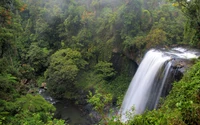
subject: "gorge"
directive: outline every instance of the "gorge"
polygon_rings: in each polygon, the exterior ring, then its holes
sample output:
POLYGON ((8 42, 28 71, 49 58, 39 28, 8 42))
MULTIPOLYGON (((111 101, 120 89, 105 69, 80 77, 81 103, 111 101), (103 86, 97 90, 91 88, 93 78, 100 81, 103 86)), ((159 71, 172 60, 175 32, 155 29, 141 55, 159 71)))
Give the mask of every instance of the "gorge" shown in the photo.
POLYGON ((189 58, 195 58, 200 54, 188 49, 180 48, 180 46, 190 48, 200 49, 200 0, 0 0, 0 114, 0 124, 7 125, 49 125, 82 124, 91 125, 95 124, 120 125, 200 125, 200 58, 196 59, 189 58), (38 94, 38 87, 47 90, 38 94), (114 112, 110 110, 114 107, 114 112), (128 110, 134 109, 132 112, 128 110))

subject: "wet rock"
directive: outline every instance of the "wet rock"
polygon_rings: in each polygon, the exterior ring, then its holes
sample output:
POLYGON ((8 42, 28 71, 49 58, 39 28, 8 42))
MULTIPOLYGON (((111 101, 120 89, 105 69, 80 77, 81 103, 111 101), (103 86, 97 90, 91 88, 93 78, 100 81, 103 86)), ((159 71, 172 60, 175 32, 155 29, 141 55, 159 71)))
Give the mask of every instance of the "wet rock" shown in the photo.
POLYGON ((45 89, 47 89, 46 84, 47 83, 43 82, 40 87, 40 88, 45 89))
POLYGON ((41 87, 44 87, 42 88, 46 87, 46 83, 44 81, 41 85, 41 87))
POLYGON ((93 111, 90 113, 90 117, 88 119, 91 124, 95 124, 99 122, 101 119, 101 118, 100 114, 94 111, 93 111))
POLYGON ((68 125, 71 121, 72 120, 68 117, 62 120, 65 120, 65 124, 68 125))
POLYGON ((54 115, 54 118, 59 119, 61 119, 61 113, 60 112, 56 112, 54 115))
POLYGON ((113 97, 112 101, 112 105, 115 106, 117 105, 117 98, 115 97, 113 97))
POLYGON ((170 60, 168 60, 172 63, 170 73, 166 81, 166 83, 163 87, 163 91, 162 92, 161 97, 164 97, 169 94, 170 91, 173 85, 174 81, 178 81, 181 80, 181 79, 186 71, 187 71, 188 68, 192 66, 190 65, 193 65, 193 61, 188 59, 177 58, 173 58, 170 60))
POLYGON ((171 61, 172 63, 172 67, 173 69, 182 68, 187 64, 184 62, 185 60, 177 58, 173 58, 171 61))
POLYGON ((84 106, 84 110, 88 113, 92 111, 93 108, 91 104, 86 104, 88 105, 84 106))
POLYGON ((113 53, 111 59, 112 64, 113 62, 113 67, 119 74, 125 72, 131 76, 133 76, 135 73, 138 67, 137 63, 132 59, 128 58, 128 57, 121 53, 113 53))
POLYGON ((188 59, 176 58, 174 58, 170 61, 172 62, 172 66, 171 67, 175 70, 177 70, 177 72, 181 72, 183 74, 187 69, 193 65, 193 61, 188 59))
POLYGON ((74 125, 84 125, 81 123, 74 123, 74 125))
POLYGON ((78 104, 81 105, 87 105, 87 98, 88 92, 82 91, 84 90, 80 90, 76 93, 78 93, 79 97, 75 99, 78 100, 78 104))

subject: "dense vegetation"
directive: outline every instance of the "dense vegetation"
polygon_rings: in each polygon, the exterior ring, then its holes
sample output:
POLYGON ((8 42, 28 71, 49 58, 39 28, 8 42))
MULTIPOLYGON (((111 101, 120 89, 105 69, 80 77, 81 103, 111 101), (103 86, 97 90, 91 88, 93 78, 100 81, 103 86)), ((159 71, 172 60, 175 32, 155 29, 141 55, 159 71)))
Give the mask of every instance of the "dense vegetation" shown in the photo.
MULTIPOLYGON (((64 124, 64 121, 53 119, 54 107, 37 94, 37 88, 43 82, 47 82, 47 86, 50 93, 57 98, 77 99, 80 95, 77 90, 83 90, 87 93, 90 90, 96 90, 96 92, 90 93, 88 102, 96 104, 103 103, 99 107, 93 106, 100 111, 113 98, 118 98, 119 103, 123 96, 134 73, 130 74, 130 70, 136 70, 136 66, 133 66, 133 60, 138 61, 145 51, 153 47, 167 47, 179 45, 190 46, 200 48, 200 27, 199 8, 200 4, 198 0, 193 0, 189 1, 183 0, 170 0, 171 3, 165 0, 85 0, 0 0, 0 104, 0 124, 64 124), (121 61, 117 62, 114 54, 118 54, 121 61), (101 102, 98 98, 108 97, 108 99, 101 102)), ((176 83, 174 88, 161 109, 157 111, 149 112, 137 117, 129 123, 137 124, 141 124, 145 121, 148 124, 162 124, 167 123, 176 124, 176 122, 182 124, 194 124, 198 123, 199 117, 199 93, 198 76, 199 72, 197 63, 194 69, 189 72, 182 81, 176 83), (176 97, 180 92, 180 95, 187 96, 185 100, 176 97), (185 89, 186 87, 189 93, 185 93, 185 89), (169 113, 165 115, 166 108, 169 113), (180 85, 183 89, 177 89, 180 85), (153 116, 161 116, 156 118, 153 116)))

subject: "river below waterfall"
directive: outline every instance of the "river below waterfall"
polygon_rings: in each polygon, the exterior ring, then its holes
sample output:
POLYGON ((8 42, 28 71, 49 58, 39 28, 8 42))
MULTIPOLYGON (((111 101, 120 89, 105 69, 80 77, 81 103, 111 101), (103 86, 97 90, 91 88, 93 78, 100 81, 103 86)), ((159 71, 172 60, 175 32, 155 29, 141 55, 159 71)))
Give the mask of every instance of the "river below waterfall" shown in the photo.
POLYGON ((45 99, 46 100, 53 104, 56 108, 55 117, 61 119, 65 120, 68 124, 73 125, 88 125, 88 120, 89 116, 87 113, 87 115, 81 110, 79 106, 75 105, 72 101, 66 99, 58 100, 55 99, 51 97, 49 93, 43 89, 39 89, 39 91, 40 95, 44 97, 45 99))
POLYGON ((54 104, 54 105, 56 108, 56 113, 54 114, 60 114, 60 118, 66 120, 68 124, 69 123, 71 125, 85 125, 87 121, 86 118, 87 120, 87 118, 79 108, 79 107, 73 104, 74 103, 68 100, 58 100, 60 101, 54 104))

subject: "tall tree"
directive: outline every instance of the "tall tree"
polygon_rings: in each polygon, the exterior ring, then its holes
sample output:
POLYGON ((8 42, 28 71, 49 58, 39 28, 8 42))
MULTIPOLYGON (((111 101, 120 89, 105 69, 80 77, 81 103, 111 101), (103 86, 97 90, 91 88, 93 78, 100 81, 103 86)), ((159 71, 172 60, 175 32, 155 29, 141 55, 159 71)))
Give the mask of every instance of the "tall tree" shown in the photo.
POLYGON ((64 94, 68 93, 72 94, 75 88, 74 87, 74 82, 80 69, 85 67, 84 66, 88 63, 86 61, 82 59, 81 53, 75 50, 73 50, 69 48, 65 49, 62 49, 54 53, 51 57, 50 65, 45 73, 46 79, 47 79, 48 87, 51 93, 58 98, 63 98, 64 96, 68 97, 68 96, 70 97, 71 95, 67 95, 67 96, 64 94))
POLYGON ((182 11, 184 13, 188 20, 186 24, 185 30, 185 34, 187 38, 188 36, 191 44, 192 45, 196 47, 200 48, 200 41, 199 43, 200 39, 200 1, 198 0, 169 0, 175 3, 173 3, 174 6, 178 6, 182 11))

